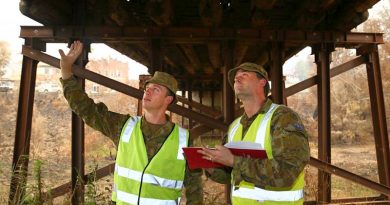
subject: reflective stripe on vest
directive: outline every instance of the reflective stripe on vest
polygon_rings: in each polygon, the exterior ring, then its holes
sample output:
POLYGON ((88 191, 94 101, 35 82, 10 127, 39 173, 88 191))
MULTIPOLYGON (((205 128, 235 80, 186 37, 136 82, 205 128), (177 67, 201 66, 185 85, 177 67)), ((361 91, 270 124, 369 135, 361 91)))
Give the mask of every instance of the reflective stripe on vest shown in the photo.
POLYGON ((233 186, 232 188, 232 196, 235 197, 245 198, 260 201, 258 202, 269 201, 297 201, 303 198, 303 190, 287 191, 271 191, 262 189, 255 187, 253 189, 241 187, 235 191, 233 186))
MULTIPOLYGON (((303 198, 303 189, 288 191, 277 191, 267 190, 256 187, 252 188, 240 187, 234 191, 234 187, 232 187, 232 196, 235 197, 248 199, 255 200, 260 202, 265 201, 297 201, 303 198)), ((261 147, 266 148, 265 143, 267 134, 267 127, 272 117, 273 112, 276 110, 279 105, 272 103, 270 108, 261 120, 259 127, 256 133, 255 143, 261 144, 261 147)), ((240 118, 238 118, 234 123, 231 128, 228 138, 229 142, 232 142, 240 125, 240 118)))
MULTIPOLYGON (((271 118, 273 111, 279 106, 276 104, 272 103, 271 107, 270 108, 265 115, 262 120, 259 128, 256 135, 256 141, 254 142, 261 144, 264 149, 265 146, 265 142, 264 144, 268 122, 271 118)), ((240 123, 241 117, 236 120, 234 125, 229 133, 229 142, 233 142, 233 138, 240 125, 240 123)))
POLYGON ((256 143, 262 144, 263 146, 261 147, 265 148, 265 137, 267 133, 266 132, 268 123, 271 119, 271 117, 274 111, 278 106, 277 104, 272 103, 271 107, 270 108, 263 118, 260 124, 260 126, 257 132, 256 137, 256 143))
POLYGON ((122 138, 122 141, 128 143, 130 140, 131 134, 136 124, 141 118, 141 116, 135 116, 133 117, 132 117, 128 120, 126 128, 124 130, 122 138))
MULTIPOLYGON (((183 185, 183 181, 177 180, 172 180, 163 178, 150 174, 144 173, 143 177, 142 182, 147 183, 148 183, 159 186, 169 188, 181 189, 183 185)), ((115 170, 118 174, 120 176, 130 179, 140 182, 142 177, 142 172, 137 171, 115 165, 115 170)))
POLYGON ((180 198, 176 200, 165 200, 149 198, 144 198, 142 197, 138 198, 138 195, 130 194, 132 193, 127 193, 122 191, 116 190, 116 195, 118 200, 131 204, 137 204, 139 198, 139 204, 144 204, 163 205, 178 205, 180 201, 180 198))
MULTIPOLYGON (((134 116, 129 119, 122 135, 122 141, 128 143, 130 140, 132 133, 133 130, 136 124, 141 118, 141 116, 134 116)), ((182 148, 187 146, 187 142, 186 135, 187 133, 185 129, 180 127, 179 128, 179 145, 178 150, 177 159, 182 160, 184 160, 184 155, 183 150, 182 148)))
POLYGON ((177 159, 182 160, 184 160, 184 155, 183 148, 187 146, 187 137, 186 139, 187 131, 183 128, 179 127, 179 143, 177 159))

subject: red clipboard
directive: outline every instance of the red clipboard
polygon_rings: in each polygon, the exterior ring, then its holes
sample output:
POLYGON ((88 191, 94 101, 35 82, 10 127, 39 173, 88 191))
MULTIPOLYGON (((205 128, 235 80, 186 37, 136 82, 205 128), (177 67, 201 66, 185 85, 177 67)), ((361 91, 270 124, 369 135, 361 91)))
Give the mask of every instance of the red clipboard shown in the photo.
MULTIPOLYGON (((223 167, 224 165, 205 159, 201 157, 204 156, 196 151, 203 149, 200 147, 185 147, 187 148, 183 148, 184 154, 186 158, 187 162, 188 165, 191 170, 193 169, 202 168, 210 168, 223 167)), ((228 148, 232 153, 233 155, 252 158, 259 158, 263 159, 268 157, 267 156, 265 150, 242 149, 238 148, 228 148)))
POLYGON ((186 147, 184 148, 183 149, 185 158, 186 158, 189 169, 194 170, 192 169, 203 168, 208 168, 223 167, 224 165, 210 161, 211 160, 203 159, 202 156, 204 156, 196 151, 201 150, 203 149, 200 147, 186 147))

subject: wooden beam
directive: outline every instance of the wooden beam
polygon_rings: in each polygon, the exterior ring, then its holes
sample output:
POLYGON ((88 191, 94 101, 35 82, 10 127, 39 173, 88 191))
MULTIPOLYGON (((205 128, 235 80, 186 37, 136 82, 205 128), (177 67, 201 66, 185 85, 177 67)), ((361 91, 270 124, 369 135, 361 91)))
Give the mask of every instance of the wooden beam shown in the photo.
POLYGON ((187 44, 184 44, 180 45, 181 50, 182 49, 190 63, 194 66, 195 70, 200 70, 202 67, 202 65, 192 45, 187 44))
POLYGON ((234 66, 237 66, 241 64, 245 56, 249 46, 247 43, 243 43, 236 41, 234 51, 234 66))
POLYGON ((219 1, 211 0, 200 0, 199 5, 199 14, 201 18, 203 25, 207 27, 215 27, 219 26, 222 20, 223 16, 223 11, 222 6, 219 1))
POLYGON ((221 54, 220 43, 217 41, 211 41, 207 43, 209 59, 211 63, 214 68, 220 68, 221 66, 221 54))
POLYGON ((110 2, 107 9, 108 11, 108 16, 111 21, 115 22, 115 24, 121 26, 125 26, 131 24, 133 21, 134 23, 134 18, 131 18, 131 16, 130 12, 125 9, 126 8, 125 3, 127 2, 120 0, 110 0, 110 2))
POLYGON ((270 53, 267 48, 261 47, 263 48, 258 48, 261 50, 259 55, 258 58, 257 58, 255 63, 260 64, 258 65, 263 65, 263 66, 269 61, 271 57, 270 53))
POLYGON ((260 9, 267 10, 272 9, 277 0, 251 0, 251 4, 253 8, 254 7, 260 9))
POLYGON ((146 12, 148 15, 157 25, 165 27, 170 25, 173 18, 174 13, 173 10, 171 0, 153 0, 148 2, 146 8, 146 12))
POLYGON ((195 68, 192 64, 188 62, 188 60, 184 54, 182 52, 176 45, 168 44, 163 47, 163 51, 165 55, 169 59, 172 61, 177 63, 177 67, 184 67, 188 73, 192 75, 196 73, 195 68))
POLYGON ((251 22, 253 27, 259 27, 266 26, 269 22, 269 15, 267 15, 265 11, 272 9, 277 0, 251 0, 251 14, 252 14, 251 18, 252 22, 251 22))

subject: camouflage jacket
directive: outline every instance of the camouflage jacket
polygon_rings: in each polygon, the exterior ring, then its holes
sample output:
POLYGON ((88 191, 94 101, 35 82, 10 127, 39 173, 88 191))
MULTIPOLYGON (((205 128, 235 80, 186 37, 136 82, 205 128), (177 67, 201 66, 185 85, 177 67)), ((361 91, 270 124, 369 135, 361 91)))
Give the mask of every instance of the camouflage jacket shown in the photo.
MULTIPOLYGON (((271 142, 273 159, 257 159, 234 156, 234 163, 232 168, 226 168, 214 169, 213 174, 206 173, 210 178, 217 182, 226 184, 231 182, 231 174, 233 177, 233 181, 236 186, 243 180, 253 183, 256 187, 263 188, 267 186, 278 187, 290 187, 295 180, 302 171, 308 162, 310 157, 310 153, 308 141, 308 136, 300 119, 297 113, 287 107, 282 105, 277 108, 272 116, 270 129, 271 135, 271 142)), ((243 126, 243 137, 251 124, 259 113, 266 113, 270 108, 272 101, 268 98, 263 107, 253 116, 249 119, 244 112, 240 122, 243 126)))
MULTIPOLYGON (((91 127, 99 131, 110 138, 118 145, 119 140, 122 129, 125 123, 130 116, 109 111, 107 107, 104 103, 95 103, 93 99, 89 98, 87 94, 82 89, 81 84, 76 77, 72 77, 65 80, 60 79, 63 86, 64 95, 71 108, 77 115, 83 119, 83 121, 91 127)), ((147 150, 148 159, 150 160, 158 151, 165 139, 170 133, 174 126, 174 124, 168 120, 167 124, 161 125, 156 125, 149 123, 142 116, 141 121, 141 128, 144 138, 145 146, 147 150)), ((203 193, 201 177, 202 173, 201 169, 190 171, 187 167, 184 183, 186 192, 187 204, 203 204, 203 193)))

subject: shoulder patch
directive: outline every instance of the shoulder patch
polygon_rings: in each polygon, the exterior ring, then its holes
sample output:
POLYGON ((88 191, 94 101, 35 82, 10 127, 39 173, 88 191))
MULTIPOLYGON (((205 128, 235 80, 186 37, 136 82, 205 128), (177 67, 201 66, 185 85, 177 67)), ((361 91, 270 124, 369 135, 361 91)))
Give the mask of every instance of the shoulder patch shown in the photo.
POLYGON ((296 130, 299 131, 304 131, 304 126, 303 125, 299 123, 296 123, 293 125, 296 130))

